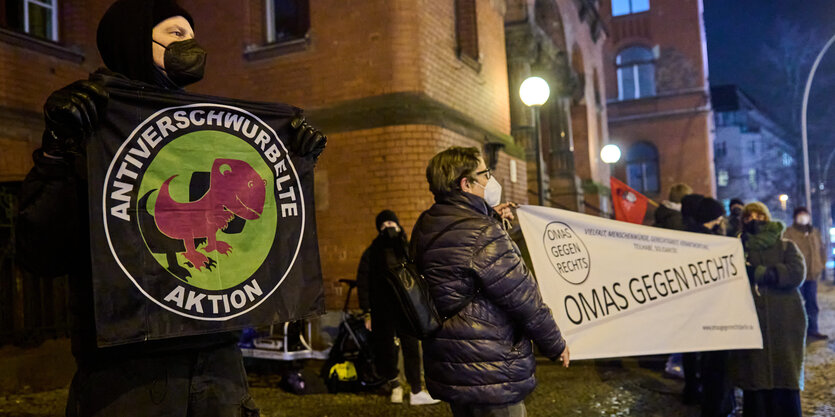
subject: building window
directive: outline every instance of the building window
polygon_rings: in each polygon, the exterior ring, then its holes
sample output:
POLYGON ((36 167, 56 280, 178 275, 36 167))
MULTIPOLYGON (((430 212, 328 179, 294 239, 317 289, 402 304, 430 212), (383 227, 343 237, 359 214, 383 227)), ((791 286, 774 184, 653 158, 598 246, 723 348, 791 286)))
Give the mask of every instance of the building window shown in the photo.
POLYGON ((717 180, 718 186, 723 187, 727 186, 729 182, 729 174, 727 170, 721 169, 723 170, 719 170, 717 176, 717 180))
POLYGON ((726 142, 717 142, 715 145, 715 157, 717 158, 721 158, 727 155, 727 146, 726 142))
POLYGON ((619 99, 624 100, 635 99, 643 97, 654 96, 656 92, 655 88, 655 75, 654 56, 652 50, 642 47, 634 46, 624 50, 616 57, 619 99))
POLYGON ((479 59, 478 34, 477 22, 476 0, 455 0, 455 25, 457 44, 457 53, 460 58, 469 58, 477 63, 479 59))
POLYGON ((752 155, 756 155, 757 153, 757 144, 755 140, 751 140, 749 143, 749 151, 752 155))
POLYGON ((58 12, 57 0, 0 0, 0 27, 6 28, 40 38, 58 42, 58 21, 57 10, 58 12))
POLYGON ((782 155, 782 163, 784 167, 788 167, 792 166, 793 162, 793 159, 789 154, 784 152, 782 155))
POLYGON ((266 0, 266 6, 267 26, 266 35, 268 43, 277 43, 290 41, 304 38, 307 34, 310 26, 309 11, 309 0, 266 0))
POLYGON ((758 187, 757 180, 757 170, 753 168, 751 168, 748 173, 749 179, 749 184, 752 190, 756 191, 758 187))
POLYGON ((642 193, 647 193, 654 194, 660 192, 659 165, 658 152, 654 145, 644 142, 639 142, 630 147, 626 157, 627 182, 629 186, 642 193))
POLYGON ((619 16, 642 12, 650 10, 649 0, 612 0, 612 16, 619 16))

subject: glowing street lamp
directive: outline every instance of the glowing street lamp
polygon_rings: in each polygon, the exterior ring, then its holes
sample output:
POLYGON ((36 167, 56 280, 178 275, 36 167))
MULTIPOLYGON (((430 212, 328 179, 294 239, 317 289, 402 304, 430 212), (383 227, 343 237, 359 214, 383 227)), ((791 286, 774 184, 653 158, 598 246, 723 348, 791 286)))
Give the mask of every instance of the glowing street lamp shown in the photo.
POLYGON ((521 83, 519 94, 522 101, 525 105, 533 109, 534 113, 534 138, 537 176, 538 202, 540 206, 544 205, 544 187, 542 177, 542 158, 539 120, 540 116, 540 107, 547 102, 550 95, 550 89, 548 83, 543 79, 539 77, 530 77, 521 83))
POLYGON ((787 201, 789 200, 789 196, 786 194, 781 194, 778 198, 781 203, 781 207, 784 212, 787 208, 787 201))
POLYGON ((612 144, 606 144, 601 150, 600 155, 603 162, 608 164, 612 164, 616 163, 620 160, 621 156, 621 152, 620 148, 616 145, 612 144))

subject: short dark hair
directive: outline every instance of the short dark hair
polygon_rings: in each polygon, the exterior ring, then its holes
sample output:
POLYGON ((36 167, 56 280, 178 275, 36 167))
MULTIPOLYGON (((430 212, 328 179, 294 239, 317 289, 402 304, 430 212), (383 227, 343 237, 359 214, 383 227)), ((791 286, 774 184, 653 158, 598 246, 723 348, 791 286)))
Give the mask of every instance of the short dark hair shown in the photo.
POLYGON ((461 188, 459 186, 461 178, 466 178, 470 181, 475 181, 474 173, 479 164, 480 152, 476 147, 459 147, 453 146, 435 155, 430 161, 426 169, 426 177, 429 184, 430 191, 436 196, 447 195, 461 188))

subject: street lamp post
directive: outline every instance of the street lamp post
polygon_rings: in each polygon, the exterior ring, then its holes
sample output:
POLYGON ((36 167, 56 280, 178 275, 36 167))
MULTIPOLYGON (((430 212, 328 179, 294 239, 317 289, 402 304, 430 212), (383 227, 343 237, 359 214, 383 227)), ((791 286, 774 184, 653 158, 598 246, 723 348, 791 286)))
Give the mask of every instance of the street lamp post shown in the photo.
POLYGON ((808 210, 812 211, 809 165, 808 138, 807 133, 807 115, 808 101, 813 78, 823 56, 835 41, 835 35, 832 36, 819 53, 814 62, 809 74, 806 84, 802 103, 801 120, 802 145, 804 169, 804 185, 806 204, 808 210))
POLYGON ((540 107, 548 100, 550 93, 550 89, 546 81, 539 77, 530 77, 521 83, 519 94, 524 104, 533 109, 534 125, 534 139, 537 177, 538 205, 544 206, 544 186, 542 176, 542 151, 540 133, 540 107))

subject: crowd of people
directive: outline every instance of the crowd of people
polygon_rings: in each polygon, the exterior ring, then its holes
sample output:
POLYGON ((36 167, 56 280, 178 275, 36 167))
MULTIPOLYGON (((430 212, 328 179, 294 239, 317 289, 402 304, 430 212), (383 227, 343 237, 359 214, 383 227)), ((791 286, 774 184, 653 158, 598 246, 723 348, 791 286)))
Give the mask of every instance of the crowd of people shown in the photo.
MULTIPOLYGON (((506 231, 506 220, 513 219, 512 203, 501 203, 502 189, 476 148, 452 147, 433 156, 426 169, 426 180, 436 202, 421 215, 408 238, 394 211, 383 210, 374 221, 378 235, 363 254, 358 273, 361 306, 368 314, 366 325, 371 332, 377 373, 386 380, 391 402, 402 402, 405 394, 399 382, 398 355, 402 348, 411 405, 449 403, 454 416, 526 416, 524 401, 536 386, 534 344, 541 355, 569 367, 570 351, 516 243, 506 231), (385 281, 388 267, 412 259, 427 282, 431 297, 443 321, 439 332, 422 342, 398 328, 398 308, 385 281)), ((70 274, 73 321, 73 349, 78 365, 67 406, 67 416, 126 415, 166 415, 187 409, 189 415, 212 416, 259 415, 248 390, 240 353, 233 335, 190 336, 105 349, 96 346, 87 229, 86 177, 83 171, 83 140, 94 130, 107 101, 107 92, 87 80, 52 93, 45 106, 46 127, 42 148, 34 153, 35 166, 24 183, 20 211, 20 251, 29 266, 45 275, 70 274), (43 262, 40 254, 68 252, 67 262, 43 262)), ((744 389, 744 416, 801 416, 799 392, 803 384, 802 367, 806 342, 827 339, 818 330, 816 294, 826 257, 806 209, 797 208, 791 228, 772 220, 768 208, 759 202, 732 201, 728 217, 720 201, 693 193, 689 186, 678 184, 655 213, 657 227, 740 238, 746 254, 746 267, 763 336, 763 350, 684 353, 685 402, 700 403, 704 416, 727 416, 734 407, 733 387, 744 389)), ((104 16, 98 29, 98 45, 109 75, 135 82, 138 89, 148 86, 175 91, 202 78, 205 53, 194 40, 194 21, 174 0, 117 0, 104 16)), ((295 121, 290 146, 302 157, 317 159, 327 138, 301 120, 295 121)))
POLYGON ((801 416, 799 391, 803 388, 803 363, 806 343, 828 339, 818 330, 817 282, 825 271, 826 255, 819 232, 812 225, 808 209, 799 206, 794 212, 794 223, 787 229, 783 223, 773 220, 769 209, 760 202, 745 203, 738 199, 731 200, 729 216, 722 204, 715 199, 692 193, 692 189, 685 184, 677 184, 670 188, 669 196, 655 212, 655 226, 698 233, 722 235, 741 239, 746 257, 746 268, 763 338, 763 350, 719 351, 673 355, 667 365, 667 373, 675 374, 678 368, 677 361, 680 357, 685 381, 683 396, 684 403, 701 404, 702 416, 726 416, 734 410, 734 386, 743 389, 743 415, 748 416, 801 416))

